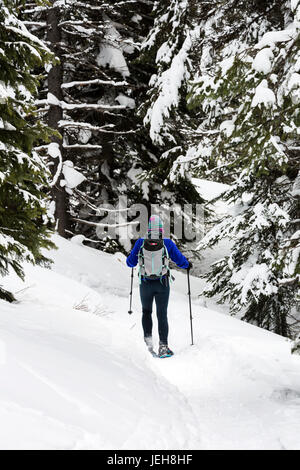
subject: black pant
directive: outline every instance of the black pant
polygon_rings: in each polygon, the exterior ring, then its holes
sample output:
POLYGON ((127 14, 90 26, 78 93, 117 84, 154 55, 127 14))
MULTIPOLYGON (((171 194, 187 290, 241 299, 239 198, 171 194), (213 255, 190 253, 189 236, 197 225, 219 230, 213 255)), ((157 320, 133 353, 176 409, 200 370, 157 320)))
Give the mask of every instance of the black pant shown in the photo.
POLYGON ((143 314, 142 319, 142 323, 145 337, 152 336, 152 311, 153 299, 155 298, 157 313, 160 344, 168 344, 168 325, 167 312, 170 290, 168 277, 161 280, 142 280, 140 287, 140 294, 142 305, 143 314))

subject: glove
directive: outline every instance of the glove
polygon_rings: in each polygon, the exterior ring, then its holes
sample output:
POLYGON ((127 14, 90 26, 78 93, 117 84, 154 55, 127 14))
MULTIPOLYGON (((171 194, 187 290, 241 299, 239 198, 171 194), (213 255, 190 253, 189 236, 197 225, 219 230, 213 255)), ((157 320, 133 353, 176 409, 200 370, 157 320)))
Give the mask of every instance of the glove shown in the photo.
POLYGON ((187 269, 190 270, 192 267, 193 269, 193 264, 190 260, 189 262, 189 265, 187 269))

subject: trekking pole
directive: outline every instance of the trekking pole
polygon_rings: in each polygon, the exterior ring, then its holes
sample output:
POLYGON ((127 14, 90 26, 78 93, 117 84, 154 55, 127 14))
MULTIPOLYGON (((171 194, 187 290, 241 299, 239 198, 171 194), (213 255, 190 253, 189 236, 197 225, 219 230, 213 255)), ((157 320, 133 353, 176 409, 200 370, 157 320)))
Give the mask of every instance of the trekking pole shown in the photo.
POLYGON ((191 301, 190 281, 189 273, 189 269, 187 269, 187 273, 188 287, 189 305, 190 312, 190 316, 191 332, 191 345, 193 345, 194 344, 193 339, 193 324, 192 320, 193 320, 192 314, 191 301))
POLYGON ((130 298, 130 304, 128 312, 128 314, 132 314, 133 313, 132 310, 132 299, 133 283, 133 273, 134 269, 132 267, 131 274, 131 283, 130 298))

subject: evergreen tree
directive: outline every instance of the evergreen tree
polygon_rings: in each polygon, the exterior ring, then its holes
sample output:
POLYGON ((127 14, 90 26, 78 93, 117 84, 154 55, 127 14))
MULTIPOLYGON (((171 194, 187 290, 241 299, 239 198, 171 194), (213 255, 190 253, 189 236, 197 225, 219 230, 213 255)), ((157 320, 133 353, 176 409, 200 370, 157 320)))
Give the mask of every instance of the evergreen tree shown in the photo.
MULTIPOLYGON (((127 196, 129 206, 134 203, 154 204, 199 201, 198 195, 184 173, 171 172, 175 154, 170 158, 166 158, 167 146, 161 147, 151 140, 148 130, 144 128, 142 118, 135 113, 145 101, 148 84, 153 70, 152 59, 148 61, 140 56, 140 49, 153 23, 151 14, 153 2, 127 1, 109 3, 102 0, 93 0, 85 3, 70 1, 56 2, 44 8, 32 8, 29 3, 22 16, 35 34, 39 34, 40 39, 47 40, 61 63, 51 68, 40 96, 40 103, 47 107, 40 112, 47 112, 51 127, 58 129, 64 138, 61 142, 55 138, 51 146, 46 149, 50 157, 53 176, 53 196, 56 203, 56 215, 59 233, 66 237, 70 232, 83 234, 88 239, 98 243, 93 246, 110 251, 120 248, 108 238, 99 241, 95 230, 102 223, 99 209, 107 203, 117 204, 119 196, 127 196), (76 186, 69 183, 65 173, 73 173, 76 186)), ((178 49, 183 47, 178 41, 178 49)))
POLYGON ((172 149, 179 144, 184 120, 189 118, 186 108, 185 99, 188 78, 190 77, 191 63, 190 55, 192 47, 192 41, 191 2, 175 0, 169 1, 163 0, 155 3, 153 12, 154 24, 142 46, 142 54, 141 59, 152 67, 153 73, 151 77, 147 94, 147 99, 142 109, 145 115, 144 120, 145 125, 149 127, 149 133, 152 141, 163 149, 168 148, 172 149))
MULTIPOLYGON (((41 101, 46 98, 47 112, 51 126, 58 129, 63 136, 63 142, 56 141, 47 150, 54 162, 52 169, 54 179, 53 196, 56 203, 56 217, 62 224, 58 223, 58 232, 65 237, 71 232, 83 234, 87 239, 97 241, 96 247, 110 251, 116 249, 117 244, 109 239, 99 240, 95 231, 101 221, 100 208, 108 203, 117 204, 119 196, 127 196, 129 205, 135 202, 149 202, 149 183, 143 181, 143 177, 151 169, 156 158, 149 149, 147 138, 143 132, 141 120, 136 117, 135 108, 142 100, 148 77, 135 62, 143 36, 147 34, 152 2, 122 1, 111 4, 101 0, 92 0, 87 3, 68 1, 61 3, 56 2, 44 8, 27 8, 23 13, 31 27, 43 40, 50 39, 50 46, 60 60, 59 64, 48 72, 47 80, 41 94, 41 101), (72 175, 76 185, 66 178, 66 173, 72 175)), ((158 183, 153 182, 153 186, 157 192, 158 183)))
MULTIPOLYGON (((30 34, 22 22, 17 19, 16 14, 21 2, 1 0, 0 5, 0 161, 0 275, 5 276, 11 267, 21 277, 23 277, 22 263, 26 261, 34 263, 45 263, 49 262, 40 249, 54 246, 49 239, 48 223, 49 219, 44 190, 48 183, 47 178, 48 173, 44 164, 37 154, 32 149, 35 144, 49 135, 48 129, 36 119, 36 109, 34 105, 34 97, 37 91, 38 79, 31 73, 34 68, 52 60, 52 54, 37 38, 30 34)), ((0 298, 12 301, 14 296, 0 287, 0 298)))
MULTIPOLYGON (((124 54, 134 52, 136 46, 132 38, 126 38, 128 27, 116 22, 120 19, 118 1, 111 5, 101 0, 92 0, 87 3, 68 0, 60 3, 52 1, 49 5, 42 8, 31 8, 29 3, 22 16, 27 18, 27 23, 40 38, 47 41, 59 60, 58 64, 48 70, 47 80, 40 96, 46 107, 44 116, 52 127, 58 129, 63 138, 60 142, 57 138, 45 149, 49 158, 53 176, 52 193, 56 208, 57 230, 63 236, 67 236, 69 232, 83 233, 90 238, 95 237, 93 223, 100 219, 96 207, 107 202, 117 202, 120 187, 128 188, 129 184, 126 180, 126 169, 128 165, 126 154, 128 145, 124 137, 136 132, 131 123, 134 105, 134 100, 131 96, 133 86, 126 80, 130 75, 124 54), (125 38, 118 32, 118 27, 123 31, 125 38)), ((124 11, 128 2, 122 2, 124 11)))
MULTIPOLYGON (((151 71, 148 89, 143 103, 139 108, 139 115, 143 118, 143 122, 154 149, 153 153, 157 156, 157 166, 146 175, 148 182, 159 177, 165 190, 166 197, 165 201, 162 193, 161 201, 171 204, 177 203, 182 206, 186 203, 196 203, 200 204, 204 202, 191 182, 189 174, 186 170, 186 160, 183 156, 186 152, 186 146, 187 136, 195 124, 194 112, 187 109, 186 96, 194 62, 193 51, 193 42, 200 29, 192 23, 195 16, 195 2, 175 0, 170 1, 160 0, 154 3, 153 13, 154 23, 147 37, 142 45, 139 61, 145 69, 151 71)), ((194 224, 195 220, 191 219, 190 223, 194 224)))
POLYGON ((285 336, 290 335, 289 316, 296 299, 299 283, 299 203, 297 176, 299 167, 299 96, 300 85, 299 62, 299 2, 292 3, 292 13, 286 11, 289 2, 283 5, 275 4, 281 8, 281 22, 283 29, 259 34, 257 43, 236 49, 233 55, 224 59, 215 68, 215 78, 200 77, 190 102, 201 106, 208 116, 205 122, 210 149, 210 155, 216 168, 222 167, 222 172, 227 181, 234 181, 223 197, 236 205, 234 213, 219 224, 206 236, 200 245, 202 249, 214 246, 220 239, 229 238, 232 244, 230 255, 215 263, 207 277, 210 285, 204 293, 209 296, 220 294, 222 302, 229 298, 232 313, 242 311, 243 319, 285 336), (209 134, 217 126, 217 138, 209 134), (293 12, 296 18, 291 22, 293 12))
POLYGON ((190 108, 195 109, 196 103, 200 106, 196 106, 198 123, 196 131, 190 137, 189 149, 187 153, 187 161, 190 156, 190 168, 196 176, 202 176, 204 171, 207 177, 223 183, 229 183, 234 181, 225 169, 231 155, 222 151, 222 146, 218 145, 218 153, 214 144, 217 138, 222 142, 223 134, 219 134, 221 124, 224 131, 230 132, 230 125, 231 107, 234 96, 223 94, 222 99, 217 95, 215 100, 205 98, 205 87, 214 88, 218 73, 225 74, 232 65, 235 56, 253 46, 264 33, 270 30, 279 30, 284 28, 284 22, 290 21, 291 15, 286 3, 279 0, 252 0, 245 2, 241 0, 229 0, 210 3, 205 1, 199 1, 196 15, 200 28, 200 36, 194 47, 194 54, 198 60, 194 67, 195 73, 192 80, 197 83, 189 94, 190 108))

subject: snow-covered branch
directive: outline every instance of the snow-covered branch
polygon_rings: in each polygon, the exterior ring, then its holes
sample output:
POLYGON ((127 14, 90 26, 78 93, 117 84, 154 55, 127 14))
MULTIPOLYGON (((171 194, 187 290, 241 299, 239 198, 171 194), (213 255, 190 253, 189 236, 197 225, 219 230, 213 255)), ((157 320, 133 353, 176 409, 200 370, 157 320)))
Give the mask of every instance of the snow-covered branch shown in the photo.
POLYGON ((113 134, 117 134, 121 135, 126 134, 132 134, 138 132, 139 129, 133 130, 124 131, 120 131, 114 130, 114 126, 113 124, 109 125, 106 125, 101 127, 92 125, 88 123, 81 122, 69 121, 61 120, 63 121, 59 121, 59 127, 62 128, 75 128, 73 129, 79 128, 102 133, 113 134))
POLYGON ((128 86, 129 84, 125 81, 123 81, 117 82, 113 80, 109 80, 93 79, 94 80, 79 81, 75 81, 67 83, 63 83, 61 87, 64 89, 70 88, 78 86, 99 85, 107 85, 111 86, 118 87, 128 86))
POLYGON ((132 225, 138 225, 139 223, 139 221, 126 222, 127 223, 117 224, 106 224, 93 222, 81 219, 73 218, 72 218, 73 220, 90 226, 101 227, 105 228, 105 227, 109 228, 113 228, 124 227, 132 225))
POLYGON ((76 149, 93 150, 101 150, 102 148, 102 146, 101 145, 83 144, 77 144, 69 145, 63 144, 63 148, 66 150, 76 149))
POLYGON ((126 109, 126 106, 122 105, 107 105, 88 103, 66 103, 65 101, 59 100, 52 94, 48 92, 48 96, 47 100, 48 104, 54 106, 58 106, 66 110, 89 109, 93 110, 106 111, 106 110, 111 111, 115 110, 117 111, 126 109))

